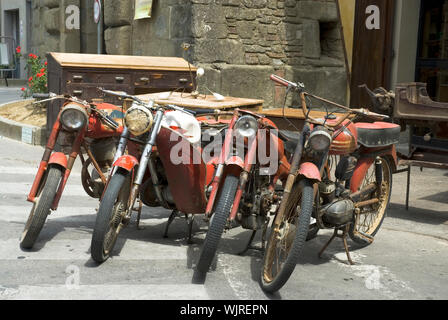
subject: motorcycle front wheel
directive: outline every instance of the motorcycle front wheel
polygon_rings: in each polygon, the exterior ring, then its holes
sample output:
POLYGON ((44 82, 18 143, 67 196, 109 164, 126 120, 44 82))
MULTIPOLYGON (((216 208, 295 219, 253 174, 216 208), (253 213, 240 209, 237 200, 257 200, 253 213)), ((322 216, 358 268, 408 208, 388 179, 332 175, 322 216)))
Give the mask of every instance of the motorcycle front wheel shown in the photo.
POLYGON ((293 272, 305 243, 307 239, 311 216, 313 208, 313 202, 314 194, 312 181, 305 179, 296 182, 291 191, 286 209, 279 225, 275 225, 275 218, 273 223, 266 247, 262 269, 260 275, 260 286, 265 292, 272 293, 281 289, 286 283, 293 272))
MULTIPOLYGON (((371 244, 374 236, 377 234, 384 220, 391 196, 392 186, 392 171, 390 162, 387 158, 381 157, 382 179, 382 183, 380 187, 380 192, 376 191, 369 196, 366 196, 362 201, 368 200, 376 198, 380 201, 378 203, 362 208, 360 213, 356 216, 355 222, 351 224, 349 231, 349 236, 353 241, 362 246, 366 246, 371 244)), ((368 170, 361 185, 360 189, 372 183, 377 183, 376 178, 376 167, 373 163, 368 170)))
POLYGON ((126 210, 129 194, 129 172, 122 170, 118 170, 111 179, 105 191, 99 207, 93 232, 91 244, 91 256, 95 262, 101 263, 105 261, 109 258, 119 234, 120 228, 119 227, 122 222, 123 216, 126 210))
POLYGON ((220 196, 219 197, 204 243, 193 277, 192 282, 198 284, 203 284, 206 279, 206 275, 211 265, 216 253, 218 245, 231 210, 234 200, 239 180, 237 177, 228 175, 225 179, 220 196))
POLYGON ((37 196, 27 221, 20 240, 20 247, 24 249, 31 249, 34 245, 46 221, 47 217, 50 213, 50 210, 56 194, 58 187, 62 177, 62 169, 55 166, 51 166, 46 173, 46 178, 37 196))

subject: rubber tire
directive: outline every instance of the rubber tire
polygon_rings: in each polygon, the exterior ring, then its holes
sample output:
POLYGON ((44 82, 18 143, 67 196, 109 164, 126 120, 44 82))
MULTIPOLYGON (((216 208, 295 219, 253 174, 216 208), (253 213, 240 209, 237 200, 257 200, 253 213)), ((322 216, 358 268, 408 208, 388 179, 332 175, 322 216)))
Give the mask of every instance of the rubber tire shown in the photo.
MULTIPOLYGON (((303 183, 301 206, 301 211, 299 218, 297 229, 293 243, 282 269, 281 269, 276 277, 272 282, 268 283, 264 281, 264 267, 267 255, 265 254, 263 260, 263 264, 260 275, 260 285, 263 291, 270 293, 276 292, 284 286, 290 277, 296 266, 300 255, 308 236, 308 231, 310 223, 310 219, 312 214, 314 201, 314 195, 313 182, 307 179, 304 179, 299 183, 303 183)), ((268 240, 265 252, 267 252, 270 244, 268 240)), ((272 228, 270 232, 273 232, 272 228)))
POLYGON ((121 171, 117 171, 110 180, 100 204, 99 209, 97 213, 96 220, 92 236, 91 247, 91 256, 94 261, 101 263, 107 260, 110 256, 110 252, 107 254, 104 253, 104 241, 109 228, 110 220, 113 213, 113 209, 122 187, 128 175, 128 172, 121 171))
POLYGON ((33 206, 34 213, 31 217, 31 212, 28 219, 31 219, 25 226, 29 224, 28 230, 24 236, 23 233, 20 242, 20 247, 23 249, 31 249, 34 245, 46 221, 47 217, 50 213, 50 210, 52 205, 60 182, 62 178, 62 169, 57 166, 51 166, 48 170, 46 180, 42 188, 36 207, 33 206))
POLYGON ((194 272, 192 282, 196 284, 202 284, 205 282, 207 273, 211 265, 216 254, 217 248, 229 215, 235 196, 239 181, 237 177, 228 175, 225 179, 216 207, 204 242, 196 268, 194 272))
MULTIPOLYGON (((389 198, 382 218, 378 225, 374 231, 371 235, 373 238, 377 234, 382 225, 387 213, 387 210, 389 206, 391 198, 392 186, 393 180, 393 176, 392 167, 389 159, 387 158, 382 158, 382 160, 386 162, 388 166, 389 170, 390 180, 389 198)), ((373 242, 369 242, 362 238, 354 234, 354 225, 353 222, 350 226, 349 231, 349 237, 361 248, 369 246, 373 242)))

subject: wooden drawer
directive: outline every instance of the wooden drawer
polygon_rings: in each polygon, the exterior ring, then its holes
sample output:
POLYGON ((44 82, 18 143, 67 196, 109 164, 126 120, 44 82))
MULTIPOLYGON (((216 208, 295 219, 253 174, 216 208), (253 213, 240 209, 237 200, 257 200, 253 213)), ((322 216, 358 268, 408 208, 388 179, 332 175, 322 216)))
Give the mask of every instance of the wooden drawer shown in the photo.
POLYGON ((192 78, 189 72, 169 72, 165 71, 161 72, 154 71, 152 72, 143 72, 135 73, 133 77, 133 85, 137 88, 152 88, 171 89, 182 88, 193 89, 192 78))
MULTIPOLYGON (((122 101, 115 97, 103 94, 102 92, 98 90, 99 85, 93 84, 89 85, 85 84, 71 84, 66 86, 66 93, 89 102, 94 98, 99 98, 104 99, 105 102, 113 103, 114 104, 121 105, 122 101)), ((122 91, 126 92, 129 90, 129 86, 123 85, 103 84, 105 85, 100 86, 105 89, 117 91, 122 91)))
POLYGON ((64 78, 67 85, 74 84, 119 84, 117 85, 123 84, 130 85, 131 81, 131 75, 127 73, 110 73, 88 72, 67 72, 64 78))

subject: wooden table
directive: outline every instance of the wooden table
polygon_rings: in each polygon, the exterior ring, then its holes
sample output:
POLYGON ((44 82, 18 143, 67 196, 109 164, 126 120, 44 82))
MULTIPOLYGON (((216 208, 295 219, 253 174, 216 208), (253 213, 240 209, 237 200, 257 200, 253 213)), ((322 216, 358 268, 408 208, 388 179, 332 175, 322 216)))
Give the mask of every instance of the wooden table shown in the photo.
POLYGON ((218 100, 212 95, 200 95, 195 99, 190 93, 172 92, 168 99, 160 99, 161 95, 169 93, 158 93, 139 95, 139 98, 144 101, 149 101, 150 98, 154 99, 157 104, 163 105, 172 104, 191 109, 215 109, 225 111, 229 111, 238 108, 255 112, 261 112, 264 100, 254 99, 250 99, 234 97, 225 97, 222 101, 218 100))

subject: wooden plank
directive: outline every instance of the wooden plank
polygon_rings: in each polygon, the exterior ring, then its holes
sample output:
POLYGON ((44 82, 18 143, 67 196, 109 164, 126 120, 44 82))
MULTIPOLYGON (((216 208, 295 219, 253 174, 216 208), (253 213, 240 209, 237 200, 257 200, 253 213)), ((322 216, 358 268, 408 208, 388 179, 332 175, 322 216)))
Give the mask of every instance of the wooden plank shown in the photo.
POLYGON ((149 101, 150 98, 155 100, 156 103, 162 105, 172 104, 188 108, 209 109, 227 110, 228 109, 242 108, 261 109, 264 101, 257 99, 250 99, 234 97, 224 97, 223 101, 216 100, 213 95, 205 95, 201 94, 197 99, 193 98, 190 93, 172 92, 170 97, 167 99, 160 99, 161 94, 167 94, 165 93, 156 93, 152 94, 138 95, 139 98, 144 101, 149 101))
MULTIPOLYGON (((305 118, 304 114, 302 109, 288 108, 282 109, 284 108, 280 108, 276 109, 263 109, 261 113, 267 117, 272 118, 281 118, 285 117, 289 119, 300 119, 304 120, 305 118)), ((322 111, 313 111, 313 109, 310 113, 310 116, 317 119, 325 117, 327 113, 322 111)), ((338 113, 334 113, 335 116, 340 117, 344 116, 345 114, 338 113)))
MULTIPOLYGON (((86 54, 66 53, 61 53, 51 52, 50 54, 61 66, 66 67, 100 68, 151 70, 156 70, 189 71, 189 67, 188 63, 185 59, 176 57, 161 57, 139 56, 111 55, 86 54)), ((192 72, 194 72, 198 69, 190 64, 192 72)))

